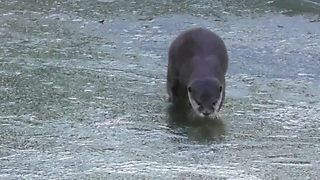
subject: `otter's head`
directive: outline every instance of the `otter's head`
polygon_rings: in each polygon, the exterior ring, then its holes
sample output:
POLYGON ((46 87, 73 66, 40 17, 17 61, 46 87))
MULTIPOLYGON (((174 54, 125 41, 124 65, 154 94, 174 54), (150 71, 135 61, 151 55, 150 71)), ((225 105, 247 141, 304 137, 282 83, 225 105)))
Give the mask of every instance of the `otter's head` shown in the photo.
POLYGON ((220 104, 222 100, 223 86, 217 79, 213 78, 210 78, 206 79, 196 79, 190 82, 190 83, 187 88, 189 100, 195 112, 201 117, 208 117, 215 118, 219 109, 220 104))

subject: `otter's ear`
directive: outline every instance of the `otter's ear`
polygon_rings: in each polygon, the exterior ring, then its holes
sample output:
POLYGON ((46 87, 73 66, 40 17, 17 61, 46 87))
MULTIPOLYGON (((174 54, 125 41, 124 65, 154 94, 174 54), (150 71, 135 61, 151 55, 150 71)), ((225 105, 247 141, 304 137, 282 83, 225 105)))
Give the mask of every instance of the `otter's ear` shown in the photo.
POLYGON ((221 85, 219 91, 222 92, 222 87, 221 85))
POLYGON ((189 85, 188 90, 191 94, 192 90, 192 89, 189 85))

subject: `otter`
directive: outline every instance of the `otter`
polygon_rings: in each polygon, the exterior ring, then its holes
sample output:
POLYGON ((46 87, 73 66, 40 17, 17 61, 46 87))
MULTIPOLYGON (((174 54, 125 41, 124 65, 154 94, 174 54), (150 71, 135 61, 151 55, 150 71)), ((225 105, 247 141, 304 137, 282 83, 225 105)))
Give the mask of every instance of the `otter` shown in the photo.
POLYGON ((198 116, 203 117, 216 118, 224 102, 226 85, 225 81, 225 77, 228 67, 228 55, 226 47, 222 39, 210 30, 203 28, 193 28, 183 32, 171 43, 168 54, 167 79, 166 84, 170 102, 175 103, 184 102, 191 106, 198 116))

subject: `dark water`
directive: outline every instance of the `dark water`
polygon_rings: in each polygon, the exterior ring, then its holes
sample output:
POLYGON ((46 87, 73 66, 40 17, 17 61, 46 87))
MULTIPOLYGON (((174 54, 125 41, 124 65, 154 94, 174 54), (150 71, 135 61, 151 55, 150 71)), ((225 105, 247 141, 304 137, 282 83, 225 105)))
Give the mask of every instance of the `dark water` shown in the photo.
POLYGON ((284 5, 277 1, 183 1, 137 1, 111 0, 71 1, 49 1, 1 1, 0 12, 0 166, 0 179, 278 179, 320 179, 320 94, 319 89, 320 41, 319 1, 290 1, 284 5), (175 122, 169 115, 165 84, 168 46, 182 30, 197 26, 208 27, 224 39, 229 51, 230 61, 227 79, 227 93, 226 102, 220 114, 222 122, 214 122, 198 126, 187 126, 182 122, 175 122), (105 20, 103 25, 98 20, 105 20))

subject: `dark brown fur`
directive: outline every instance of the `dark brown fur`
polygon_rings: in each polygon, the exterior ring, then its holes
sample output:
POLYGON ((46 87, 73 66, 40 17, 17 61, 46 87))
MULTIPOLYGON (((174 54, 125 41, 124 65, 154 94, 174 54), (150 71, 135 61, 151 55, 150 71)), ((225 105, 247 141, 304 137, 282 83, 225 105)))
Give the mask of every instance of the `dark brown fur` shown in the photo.
POLYGON ((173 102, 184 101, 188 101, 187 88, 191 80, 202 78, 209 78, 213 77, 219 80, 223 87, 223 94, 221 103, 218 109, 220 109, 223 103, 225 95, 225 77, 228 67, 228 56, 226 46, 220 37, 211 31, 203 28, 194 28, 184 32, 177 37, 172 43, 169 50, 168 58, 167 81, 167 89, 169 96, 169 100, 173 102))

